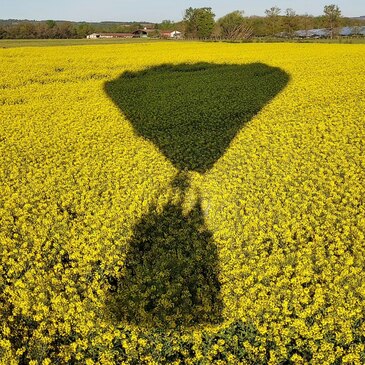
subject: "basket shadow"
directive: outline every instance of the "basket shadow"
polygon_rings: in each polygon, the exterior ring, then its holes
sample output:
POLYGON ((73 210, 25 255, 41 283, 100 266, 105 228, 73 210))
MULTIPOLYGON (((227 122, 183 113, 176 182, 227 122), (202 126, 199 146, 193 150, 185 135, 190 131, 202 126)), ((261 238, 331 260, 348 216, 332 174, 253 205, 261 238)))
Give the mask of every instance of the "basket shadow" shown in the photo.
POLYGON ((105 91, 133 126, 137 134, 151 141, 180 171, 187 170, 203 173, 211 168, 216 161, 222 156, 239 130, 285 87, 289 79, 289 75, 279 68, 257 63, 243 65, 200 63, 194 64, 165 64, 134 72, 125 72, 118 78, 105 84, 105 91))
POLYGON ((186 327, 206 323, 217 323, 221 321, 222 303, 220 296, 220 284, 218 278, 218 265, 217 248, 212 238, 212 234, 205 226, 199 201, 188 215, 184 215, 180 205, 168 204, 160 214, 152 213, 145 215, 134 228, 133 238, 130 242, 126 261, 118 277, 108 278, 112 288, 111 299, 109 307, 118 321, 125 321, 129 323, 151 329, 156 328, 166 329, 186 327))

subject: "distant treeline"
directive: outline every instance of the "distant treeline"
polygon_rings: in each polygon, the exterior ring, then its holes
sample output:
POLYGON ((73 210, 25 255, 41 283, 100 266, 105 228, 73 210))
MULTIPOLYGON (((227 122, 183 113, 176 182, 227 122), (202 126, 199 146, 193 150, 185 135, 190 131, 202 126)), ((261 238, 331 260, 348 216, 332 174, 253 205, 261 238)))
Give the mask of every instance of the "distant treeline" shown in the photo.
POLYGON ((296 37, 296 31, 303 30, 305 35, 309 29, 326 29, 328 36, 332 38, 337 35, 342 27, 360 27, 365 25, 365 17, 351 18, 342 17, 341 10, 337 5, 332 4, 324 6, 323 15, 319 16, 313 16, 306 14, 302 15, 298 14, 291 7, 283 10, 275 6, 265 10, 265 17, 260 17, 256 16, 246 17, 243 11, 233 11, 215 21, 215 15, 210 7, 200 8, 186 8, 183 23, 185 27, 185 38, 212 39, 245 39, 253 37, 279 37, 292 38, 296 37))
POLYGON ((132 32, 143 27, 148 26, 155 27, 155 24, 149 23, 142 23, 132 22, 128 23, 106 22, 97 23, 58 21, 51 20, 43 21, 17 20, 0 20, 0 39, 59 39, 84 38, 89 34, 96 32, 132 32))
POLYGON ((243 11, 234 11, 216 20, 212 8, 190 8, 185 10, 184 20, 177 22, 165 20, 158 24, 134 22, 125 23, 119 22, 104 22, 96 23, 57 21, 52 20, 42 21, 18 20, 0 20, 0 39, 42 39, 83 38, 92 33, 116 33, 120 32, 128 33, 144 27, 160 30, 177 30, 184 33, 186 38, 213 39, 243 39, 253 37, 281 36, 290 37, 295 35, 294 31, 326 28, 331 31, 331 36, 337 35, 335 30, 345 26, 354 27, 365 26, 365 17, 351 18, 342 17, 340 9, 335 5, 329 5, 324 7, 324 14, 320 16, 302 15, 298 14, 292 9, 283 10, 277 7, 273 7, 265 11, 265 16, 245 16, 243 11))
MULTIPOLYGON (((269 19, 266 17, 250 17, 246 18, 247 24, 252 28, 253 36, 270 36, 274 34, 286 33, 289 35, 298 30, 303 30, 329 28, 326 19, 322 16, 300 15, 296 15, 292 18, 282 15, 277 20, 269 19)), ((365 25, 365 19, 359 18, 349 18, 343 17, 338 24, 338 27, 349 26, 360 26, 365 25)))

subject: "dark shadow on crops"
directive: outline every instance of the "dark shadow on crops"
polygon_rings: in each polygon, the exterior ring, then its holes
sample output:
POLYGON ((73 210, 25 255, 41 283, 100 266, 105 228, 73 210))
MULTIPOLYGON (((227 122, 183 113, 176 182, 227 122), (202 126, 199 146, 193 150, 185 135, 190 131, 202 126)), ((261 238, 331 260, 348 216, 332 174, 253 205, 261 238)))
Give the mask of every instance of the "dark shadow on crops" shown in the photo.
POLYGON ((106 84, 105 91, 131 123, 138 134, 153 142, 170 161, 180 170, 194 170, 202 173, 208 170, 223 154, 241 127, 263 108, 287 83, 290 77, 283 70, 260 63, 237 65, 199 63, 175 65, 166 64, 135 72, 125 72, 118 78, 106 84))
POLYGON ((173 65, 167 64, 135 72, 125 72, 117 79, 107 83, 104 89, 133 126, 137 133, 155 144, 180 172, 174 182, 176 191, 180 193, 180 202, 167 204, 159 214, 154 207, 135 225, 125 262, 118 275, 109 278, 111 289, 109 307, 118 320, 151 328, 176 328, 206 323, 218 323, 222 316, 217 250, 211 232, 207 229, 199 200, 187 216, 183 214, 182 203, 189 183, 184 172, 188 170, 203 173, 210 169, 223 154, 241 127, 263 108, 288 82, 289 76, 281 69, 258 63, 246 65, 226 65, 200 63, 173 65))
MULTIPOLYGON (((218 276, 218 263, 217 250, 211 233, 205 226, 199 200, 190 212, 184 216, 180 203, 166 205, 160 214, 156 213, 156 209, 152 208, 150 213, 142 217, 139 223, 135 226, 124 266, 118 276, 109 279, 114 291, 110 305, 112 310, 119 321, 124 321, 149 328, 175 328, 205 323, 216 323, 220 321, 222 306, 218 276)), ((180 179, 178 184, 186 186, 186 182, 180 179)))

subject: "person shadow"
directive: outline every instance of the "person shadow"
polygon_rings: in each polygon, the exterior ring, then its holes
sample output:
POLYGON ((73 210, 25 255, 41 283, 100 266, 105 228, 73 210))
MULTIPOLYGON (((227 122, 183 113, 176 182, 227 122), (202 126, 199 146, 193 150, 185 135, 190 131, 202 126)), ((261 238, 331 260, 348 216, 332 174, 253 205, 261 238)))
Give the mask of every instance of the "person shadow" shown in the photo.
POLYGON ((145 327, 167 329, 219 323, 222 319, 223 304, 220 287, 218 252, 211 233, 205 225, 200 196, 188 214, 184 214, 183 207, 184 198, 189 187, 189 172, 204 174, 221 158, 240 129, 248 122, 285 87, 289 80, 289 75, 279 68, 260 63, 242 65, 202 63, 163 64, 138 71, 126 71, 118 78, 106 83, 105 91, 132 125, 137 134, 152 142, 179 171, 173 183, 173 187, 179 196, 178 202, 169 202, 160 213, 152 206, 134 227, 125 262, 118 275, 108 278, 110 286, 110 309, 118 320, 145 327))

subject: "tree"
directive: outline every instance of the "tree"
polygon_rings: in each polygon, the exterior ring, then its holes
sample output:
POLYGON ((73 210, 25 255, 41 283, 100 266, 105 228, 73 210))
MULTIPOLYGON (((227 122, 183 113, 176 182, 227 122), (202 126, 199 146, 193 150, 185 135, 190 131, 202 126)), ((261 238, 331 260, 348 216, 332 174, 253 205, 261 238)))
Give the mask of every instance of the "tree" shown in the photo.
POLYGON ((280 21, 280 14, 281 10, 279 7, 275 6, 268 9, 266 9, 265 12, 266 17, 268 25, 271 30, 271 34, 274 35, 277 33, 279 27, 280 21))
POLYGON ((58 23, 56 28, 55 26, 55 38, 65 39, 74 38, 76 37, 76 31, 72 23, 68 22, 63 22, 59 24, 58 23))
POLYGON ((298 17, 296 13, 293 9, 289 8, 288 7, 285 11, 284 21, 285 29, 289 37, 290 37, 293 35, 293 31, 294 31, 298 23, 298 17))
POLYGON ((37 30, 35 24, 27 21, 21 23, 14 28, 15 30, 16 37, 14 38, 23 39, 33 39, 37 38, 37 30))
POLYGON ((215 23, 214 18, 215 15, 210 7, 200 8, 195 8, 189 7, 191 8, 186 9, 184 18, 185 26, 186 24, 185 30, 186 34, 191 37, 196 38, 202 39, 206 39, 210 37, 214 28, 215 23))
POLYGON ((5 39, 7 35, 7 31, 4 27, 0 26, 0 39, 5 39))
POLYGON ((304 14, 299 16, 299 27, 305 31, 306 37, 309 29, 313 28, 313 16, 312 16, 307 13, 304 14))
POLYGON ((220 34, 222 38, 235 40, 236 39, 244 39, 249 38, 252 34, 251 26, 250 28, 246 23, 245 19, 243 16, 244 12, 237 10, 224 16, 218 20, 218 24, 220 29, 220 34))
POLYGON ((216 22, 213 29, 211 36, 211 38, 216 39, 214 40, 221 39, 222 37, 221 28, 219 24, 217 23, 219 22, 216 22))
POLYGON ((334 30, 335 27, 337 27, 341 17, 341 11, 337 5, 332 4, 330 5, 325 5, 324 8, 324 16, 326 20, 328 26, 330 30, 331 35, 331 39, 333 38, 334 30))
POLYGON ((57 23, 53 20, 48 20, 47 19, 46 24, 49 29, 54 29, 52 28, 56 27, 57 23))
POLYGON ((175 24, 174 21, 168 20, 164 20, 159 24, 157 24, 156 29, 165 30, 173 30, 175 24))
POLYGON ((269 32, 267 28, 266 19, 267 18, 255 16, 251 16, 246 19, 248 26, 252 29, 253 35, 258 37, 262 37, 269 34, 269 32))
POLYGON ((88 35, 94 32, 95 32, 95 30, 90 24, 86 23, 81 23, 83 24, 79 24, 76 29, 77 36, 81 38, 85 38, 88 35))

